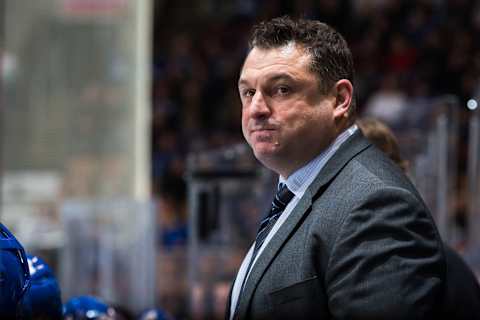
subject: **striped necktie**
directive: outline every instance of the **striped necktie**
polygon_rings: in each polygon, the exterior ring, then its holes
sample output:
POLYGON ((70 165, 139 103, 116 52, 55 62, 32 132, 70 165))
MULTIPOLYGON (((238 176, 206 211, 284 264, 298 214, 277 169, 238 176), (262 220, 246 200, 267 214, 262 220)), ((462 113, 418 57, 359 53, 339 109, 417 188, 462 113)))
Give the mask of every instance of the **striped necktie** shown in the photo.
POLYGON ((278 219, 288 204, 294 196, 294 195, 287 187, 284 183, 280 183, 276 194, 272 202, 270 211, 266 217, 261 221, 259 229, 256 236, 254 250, 251 258, 243 281, 242 288, 240 292, 242 292, 246 281, 246 279, 258 252, 275 223, 278 219))

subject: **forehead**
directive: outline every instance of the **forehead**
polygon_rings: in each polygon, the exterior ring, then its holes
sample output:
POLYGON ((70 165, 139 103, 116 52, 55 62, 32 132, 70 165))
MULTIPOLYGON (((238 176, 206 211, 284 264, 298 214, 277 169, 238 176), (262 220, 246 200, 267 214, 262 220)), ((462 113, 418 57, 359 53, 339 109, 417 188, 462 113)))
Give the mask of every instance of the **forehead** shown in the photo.
POLYGON ((283 73, 288 74, 294 77, 305 76, 314 77, 314 74, 310 71, 309 64, 311 60, 310 54, 300 46, 291 43, 281 47, 269 49, 261 49, 256 47, 252 49, 246 58, 240 74, 239 83, 273 74, 283 73))

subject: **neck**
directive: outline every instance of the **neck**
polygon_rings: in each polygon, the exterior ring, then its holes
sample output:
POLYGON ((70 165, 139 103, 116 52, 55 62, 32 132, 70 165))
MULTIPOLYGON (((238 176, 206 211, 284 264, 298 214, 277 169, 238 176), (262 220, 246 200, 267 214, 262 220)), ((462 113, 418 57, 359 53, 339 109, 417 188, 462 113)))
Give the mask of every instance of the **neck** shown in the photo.
POLYGON ((315 151, 310 153, 301 160, 295 159, 289 161, 287 157, 282 159, 287 159, 276 166, 269 162, 270 166, 264 163, 265 166, 280 175, 282 178, 287 179, 293 174, 308 164, 313 160, 319 156, 323 154, 327 154, 335 151, 351 134, 345 132, 353 125, 349 125, 337 130, 337 134, 331 138, 329 143, 325 146, 314 146, 306 149, 315 151))

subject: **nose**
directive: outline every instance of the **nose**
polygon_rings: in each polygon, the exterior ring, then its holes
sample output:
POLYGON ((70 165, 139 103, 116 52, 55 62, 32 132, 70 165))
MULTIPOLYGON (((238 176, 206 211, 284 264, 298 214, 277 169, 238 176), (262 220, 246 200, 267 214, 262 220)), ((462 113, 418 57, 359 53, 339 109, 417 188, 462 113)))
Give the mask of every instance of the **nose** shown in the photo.
POLYGON ((258 90, 257 90, 254 95, 251 104, 251 116, 257 118, 263 118, 267 117, 270 113, 271 111, 269 106, 265 98, 262 93, 258 90))

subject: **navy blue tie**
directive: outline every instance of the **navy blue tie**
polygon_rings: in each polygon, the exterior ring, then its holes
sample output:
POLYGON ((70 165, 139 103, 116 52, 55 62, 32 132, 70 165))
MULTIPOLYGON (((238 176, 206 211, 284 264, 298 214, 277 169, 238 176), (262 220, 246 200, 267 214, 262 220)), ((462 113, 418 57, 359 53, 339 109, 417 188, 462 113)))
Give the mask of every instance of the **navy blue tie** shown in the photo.
POLYGON ((294 196, 294 195, 287 187, 284 183, 280 183, 276 194, 272 202, 270 211, 262 221, 261 221, 259 229, 256 236, 254 250, 245 275, 241 290, 242 292, 246 281, 247 276, 251 268, 256 256, 258 252, 275 223, 278 219, 288 204, 294 196))

